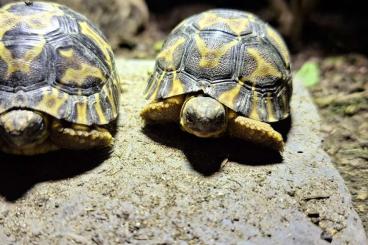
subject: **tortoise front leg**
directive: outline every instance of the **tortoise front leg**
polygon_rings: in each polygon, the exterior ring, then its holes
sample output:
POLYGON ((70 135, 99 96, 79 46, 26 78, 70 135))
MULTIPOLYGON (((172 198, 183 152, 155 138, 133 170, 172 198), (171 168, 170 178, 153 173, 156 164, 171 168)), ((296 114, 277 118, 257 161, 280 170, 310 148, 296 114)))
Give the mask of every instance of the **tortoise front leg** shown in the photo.
POLYGON ((273 129, 269 124, 248 118, 242 116, 238 116, 233 114, 229 117, 228 124, 228 131, 230 136, 242 139, 259 144, 264 145, 278 151, 283 151, 284 147, 284 144, 282 135, 273 129))
POLYGON ((162 101, 152 102, 144 107, 142 111, 141 112, 141 116, 147 124, 162 123, 175 122, 179 122, 180 113, 185 97, 186 96, 177 96, 175 97, 169 98, 162 101))
POLYGON ((89 149, 99 147, 99 148, 112 146, 113 138, 110 132, 106 129, 101 127, 95 126, 88 126, 73 124, 69 127, 64 127, 59 120, 53 120, 51 127, 51 133, 50 137, 53 142, 61 148, 76 150, 83 149, 89 149))

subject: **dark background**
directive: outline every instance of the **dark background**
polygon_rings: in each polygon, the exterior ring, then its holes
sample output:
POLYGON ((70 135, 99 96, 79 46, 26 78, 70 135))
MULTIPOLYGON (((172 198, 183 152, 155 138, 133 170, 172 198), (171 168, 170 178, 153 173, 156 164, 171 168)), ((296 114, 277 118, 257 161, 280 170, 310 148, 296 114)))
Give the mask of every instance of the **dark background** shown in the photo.
POLYGON ((167 32, 171 29, 182 19, 194 13, 211 8, 231 8, 240 9, 256 13, 262 18, 280 30, 287 40, 293 51, 296 52, 303 49, 303 45, 313 45, 320 48, 324 51, 336 53, 351 52, 357 52, 368 53, 368 18, 367 9, 364 5, 364 1, 338 1, 328 0, 320 1, 310 0, 300 1, 296 0, 284 1, 263 0, 257 1, 225 0, 209 0, 205 1, 183 0, 174 1, 164 0, 145 0, 151 13, 151 17, 159 22, 162 31, 167 32), (282 1, 288 9, 280 10, 282 1), (282 21, 290 14, 292 19, 286 21, 282 21), (287 29, 284 25, 290 25, 289 30, 284 30, 287 29))

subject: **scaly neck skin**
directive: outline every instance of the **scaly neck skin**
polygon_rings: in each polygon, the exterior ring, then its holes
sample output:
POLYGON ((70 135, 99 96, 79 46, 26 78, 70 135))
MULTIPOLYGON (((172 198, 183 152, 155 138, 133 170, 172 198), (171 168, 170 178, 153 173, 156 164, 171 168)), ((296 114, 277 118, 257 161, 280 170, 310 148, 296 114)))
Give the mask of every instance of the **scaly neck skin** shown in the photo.
POLYGON ((187 132, 202 138, 217 137, 224 133, 227 128, 227 111, 225 107, 219 102, 211 97, 199 96, 193 96, 187 98, 183 105, 180 116, 180 123, 182 128, 187 132))

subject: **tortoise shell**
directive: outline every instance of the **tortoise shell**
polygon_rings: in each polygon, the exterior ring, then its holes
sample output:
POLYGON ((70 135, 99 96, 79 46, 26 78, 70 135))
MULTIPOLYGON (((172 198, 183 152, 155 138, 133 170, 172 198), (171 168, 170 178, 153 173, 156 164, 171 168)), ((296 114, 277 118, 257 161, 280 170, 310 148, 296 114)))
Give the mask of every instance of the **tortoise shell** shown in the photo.
POLYGON ((162 49, 157 57, 154 73, 150 77, 146 91, 146 98, 158 100, 189 93, 200 92, 212 97, 231 109, 250 118, 267 122, 274 122, 286 118, 289 114, 289 106, 292 90, 292 82, 288 49, 279 34, 267 24, 254 15, 246 12, 231 10, 217 9, 204 12, 186 19, 174 29, 165 42, 162 49))
POLYGON ((85 17, 62 5, 43 2, 34 2, 31 4, 17 3, 6 5, 0 9, 0 114, 15 108, 22 108, 40 111, 62 120, 83 125, 104 125, 116 119, 118 112, 119 90, 119 79, 115 69, 114 59, 112 50, 103 34, 85 17))

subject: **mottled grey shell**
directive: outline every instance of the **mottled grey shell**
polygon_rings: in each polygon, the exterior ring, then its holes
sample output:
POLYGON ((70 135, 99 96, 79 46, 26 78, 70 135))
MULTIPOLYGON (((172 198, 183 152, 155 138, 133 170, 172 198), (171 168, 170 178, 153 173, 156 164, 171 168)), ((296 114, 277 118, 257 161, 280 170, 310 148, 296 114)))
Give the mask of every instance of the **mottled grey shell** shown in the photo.
POLYGON ((274 29, 254 15, 245 12, 233 10, 216 9, 204 12, 186 19, 174 29, 165 42, 163 47, 157 57, 155 70, 148 83, 146 94, 147 98, 158 100, 189 93, 201 92, 216 99, 231 109, 250 118, 267 122, 274 122, 286 118, 290 112, 289 106, 292 90, 292 80, 291 76, 289 52, 282 38, 274 29))

